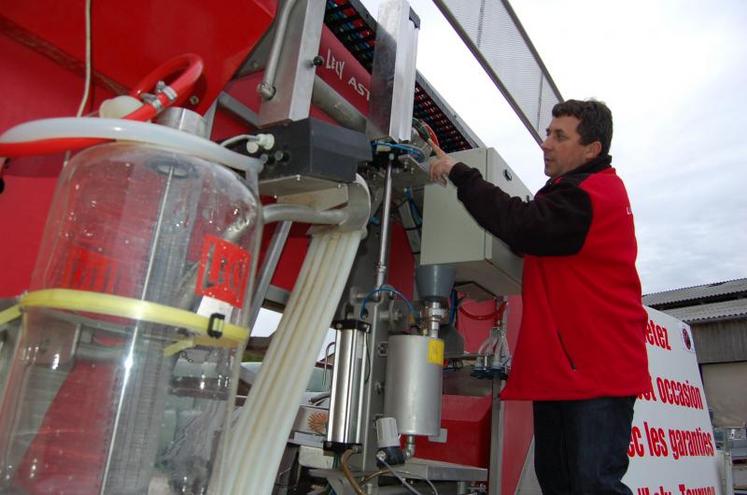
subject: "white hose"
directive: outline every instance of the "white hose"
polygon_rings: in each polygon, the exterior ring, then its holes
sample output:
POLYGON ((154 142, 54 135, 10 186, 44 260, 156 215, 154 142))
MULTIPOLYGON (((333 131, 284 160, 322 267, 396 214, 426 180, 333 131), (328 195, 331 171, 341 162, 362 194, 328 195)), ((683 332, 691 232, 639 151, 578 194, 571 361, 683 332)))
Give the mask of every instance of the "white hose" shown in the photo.
POLYGON ((360 230, 350 232, 328 231, 314 233, 309 250, 285 311, 264 360, 260 374, 253 386, 235 427, 231 432, 231 438, 222 467, 220 493, 267 495, 271 494, 279 464, 321 344, 333 317, 355 258, 362 234, 360 230))
POLYGON ((19 143, 50 139, 73 138, 95 138, 146 143, 172 149, 239 170, 251 172, 258 175, 261 171, 263 165, 259 160, 234 152, 211 141, 182 131, 160 125, 130 120, 99 118, 52 118, 23 123, 10 129, 0 136, 0 143, 19 143))

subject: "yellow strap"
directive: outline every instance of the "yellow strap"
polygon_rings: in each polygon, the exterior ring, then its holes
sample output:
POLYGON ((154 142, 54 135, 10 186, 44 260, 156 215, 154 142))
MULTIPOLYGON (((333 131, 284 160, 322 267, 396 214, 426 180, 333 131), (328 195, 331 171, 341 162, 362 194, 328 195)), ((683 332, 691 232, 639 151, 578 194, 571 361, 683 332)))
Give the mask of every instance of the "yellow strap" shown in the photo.
MULTIPOLYGON (((232 347, 243 343, 249 335, 249 330, 230 323, 224 323, 222 337, 218 339, 207 336, 209 318, 192 312, 156 303, 108 294, 67 289, 45 289, 28 293, 21 297, 19 304, 20 308, 39 307, 88 312, 126 318, 187 329, 198 334, 193 338, 185 340, 193 343, 183 348, 199 345, 226 347, 232 347)), ((18 312, 18 305, 2 312, 0 316, 14 309, 18 312)), ((183 342, 181 341, 169 347, 173 347, 183 342)), ((19 313, 11 318, 17 317, 19 313)))
POLYGON ((3 325, 19 317, 21 313, 20 312, 20 305, 15 305, 0 312, 0 325, 3 325))

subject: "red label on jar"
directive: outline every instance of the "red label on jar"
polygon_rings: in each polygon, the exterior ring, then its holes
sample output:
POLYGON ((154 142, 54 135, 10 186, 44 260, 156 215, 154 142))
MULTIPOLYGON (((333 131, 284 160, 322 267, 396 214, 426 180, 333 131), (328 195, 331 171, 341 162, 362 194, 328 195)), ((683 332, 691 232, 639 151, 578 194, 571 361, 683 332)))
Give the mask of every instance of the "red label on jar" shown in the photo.
POLYGON ((195 289, 195 293, 200 296, 209 296, 226 302, 238 308, 242 307, 251 267, 251 256, 246 250, 234 244, 212 235, 207 235, 204 239, 198 271, 197 282, 195 289))
POLYGON ((118 280, 118 264, 112 259, 99 253, 75 246, 68 253, 60 286, 67 288, 113 294, 118 280))

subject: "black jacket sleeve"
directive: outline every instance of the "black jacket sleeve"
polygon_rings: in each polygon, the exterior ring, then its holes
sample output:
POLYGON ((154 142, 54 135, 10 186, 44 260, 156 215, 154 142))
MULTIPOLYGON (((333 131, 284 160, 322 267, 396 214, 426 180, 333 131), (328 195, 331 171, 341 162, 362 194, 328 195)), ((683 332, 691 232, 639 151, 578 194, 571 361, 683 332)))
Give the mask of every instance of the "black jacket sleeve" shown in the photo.
POLYGON ((555 256, 576 254, 582 248, 591 225, 592 213, 591 199, 588 194, 571 181, 562 181, 543 188, 534 200, 526 202, 517 197, 512 197, 493 184, 484 180, 479 171, 462 163, 457 163, 451 170, 449 178, 457 186, 458 197, 479 225, 508 244, 511 249, 518 253, 542 256, 555 256))

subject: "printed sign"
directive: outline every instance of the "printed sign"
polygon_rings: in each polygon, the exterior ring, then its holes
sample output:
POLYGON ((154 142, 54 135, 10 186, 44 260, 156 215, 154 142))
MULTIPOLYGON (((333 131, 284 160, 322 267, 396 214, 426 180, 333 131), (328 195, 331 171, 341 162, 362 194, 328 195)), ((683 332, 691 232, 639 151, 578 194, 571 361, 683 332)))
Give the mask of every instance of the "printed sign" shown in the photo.
POLYGON ((656 310, 646 307, 650 318, 645 331, 651 378, 651 391, 638 397, 636 404, 629 449, 630 465, 624 481, 636 495, 713 495, 722 493, 716 447, 702 383, 699 372, 690 326, 656 310))
POLYGON ((212 235, 207 235, 203 245, 195 290, 196 294, 200 296, 208 296, 228 303, 237 308, 242 307, 251 267, 251 258, 249 253, 239 246, 212 235))

